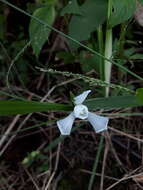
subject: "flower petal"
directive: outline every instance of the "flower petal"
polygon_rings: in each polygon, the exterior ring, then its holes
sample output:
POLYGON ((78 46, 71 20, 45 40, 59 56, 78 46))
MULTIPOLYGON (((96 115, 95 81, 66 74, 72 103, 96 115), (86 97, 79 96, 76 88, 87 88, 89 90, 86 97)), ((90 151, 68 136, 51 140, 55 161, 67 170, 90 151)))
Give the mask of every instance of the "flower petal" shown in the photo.
POLYGON ((62 135, 70 135, 71 130, 73 123, 75 119, 73 112, 70 114, 70 115, 63 119, 58 121, 57 122, 58 127, 62 135))
POLYGON ((88 90, 86 91, 85 91, 81 94, 75 97, 74 100, 74 104, 76 105, 84 103, 83 102, 91 91, 92 90, 88 90))
POLYGON ((105 130, 107 130, 107 126, 108 124, 109 118, 101 116, 99 116, 93 113, 89 112, 88 115, 88 120, 91 124, 96 132, 97 133, 101 132, 105 130))

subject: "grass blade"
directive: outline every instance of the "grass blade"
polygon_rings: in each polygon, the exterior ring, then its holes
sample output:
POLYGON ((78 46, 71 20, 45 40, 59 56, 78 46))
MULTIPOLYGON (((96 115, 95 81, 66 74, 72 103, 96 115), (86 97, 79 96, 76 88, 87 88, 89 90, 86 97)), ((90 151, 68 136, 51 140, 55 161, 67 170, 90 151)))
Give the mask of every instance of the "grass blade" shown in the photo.
POLYGON ((85 101, 85 105, 87 105, 89 109, 93 110, 98 109, 115 109, 122 108, 133 107, 142 106, 143 104, 143 103, 142 103, 138 100, 136 96, 115 96, 111 97, 103 98, 90 99, 85 101))
POLYGON ((94 182, 94 178, 96 174, 96 171, 100 157, 101 152, 103 147, 104 137, 105 136, 101 136, 100 139, 100 141, 98 149, 96 156, 96 159, 95 159, 92 171, 92 174, 89 182, 88 189, 89 190, 93 189, 92 188, 93 182, 94 182))
POLYGON ((31 101, 17 101, 3 100, 5 101, 0 101, 0 115, 6 116, 7 115, 24 114, 35 112, 52 111, 69 111, 73 108, 71 106, 67 105, 58 104, 54 103, 47 103, 49 102, 44 103, 31 101))

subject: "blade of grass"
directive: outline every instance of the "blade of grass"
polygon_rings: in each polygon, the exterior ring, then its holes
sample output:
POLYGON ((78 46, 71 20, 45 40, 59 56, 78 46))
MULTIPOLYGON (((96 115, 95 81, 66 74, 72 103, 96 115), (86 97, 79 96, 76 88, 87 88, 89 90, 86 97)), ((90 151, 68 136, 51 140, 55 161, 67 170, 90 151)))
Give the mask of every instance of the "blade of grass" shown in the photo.
POLYGON ((102 98, 89 99, 84 102, 84 104, 88 106, 88 108, 92 110, 99 109, 117 109, 122 108, 133 107, 142 106, 143 104, 143 103, 138 100, 136 96, 110 96, 112 97, 102 98))
POLYGON ((74 39, 68 35, 67 35, 55 28, 49 25, 41 20, 34 16, 19 8, 5 0, 0 0, 2 2, 13 8, 22 13, 38 21, 38 22, 46 27, 50 28, 51 29, 57 33, 74 42, 84 48, 92 53, 97 55, 101 57, 105 60, 109 62, 110 62, 123 70, 136 78, 140 80, 143 80, 143 78, 140 76, 131 71, 122 65, 110 60, 111 59, 108 59, 99 53, 85 45, 81 43, 75 39, 74 39))
MULTIPOLYGON (((6 100, 5 100, 1 100, 0 103, 0 115, 3 116, 19 114, 23 114, 37 112, 57 111, 67 112, 68 111, 72 111, 73 109, 73 107, 71 105, 67 104, 61 104, 45 102, 27 101, 6 100)), ((140 102, 137 98, 136 96, 112 96, 114 97, 89 99, 84 102, 85 106, 86 104, 90 110, 105 109, 115 109, 133 107, 142 106, 143 104, 143 102, 140 102)))
POLYGON ((7 115, 24 114, 36 112, 49 111, 62 111, 62 112, 66 111, 70 111, 72 110, 72 106, 61 104, 45 102, 24 101, 20 101, 12 100, 14 101, 6 100, 2 100, 4 101, 0 101, 0 115, 6 116, 7 115))
POLYGON ((112 117, 117 116, 122 117, 133 116, 131 117, 136 116, 143 116, 143 113, 138 112, 134 113, 125 113, 121 112, 123 113, 108 113, 110 114, 106 113, 102 113, 102 115, 110 117, 111 116, 112 117))
POLYGON ((100 140, 97 153, 96 155, 96 159, 95 159, 92 171, 92 174, 89 182, 88 189, 88 190, 92 190, 92 185, 93 187, 94 180, 96 173, 97 168, 99 161, 101 152, 103 147, 104 137, 105 136, 101 136, 100 139, 100 140))
POLYGON ((12 68, 14 64, 18 59, 21 55, 21 54, 25 53, 24 52, 27 48, 28 47, 30 46, 31 42, 30 40, 27 44, 26 42, 26 44, 20 51, 13 60, 12 60, 7 73, 6 78, 6 84, 8 88, 10 88, 9 81, 9 76, 11 69, 12 68))

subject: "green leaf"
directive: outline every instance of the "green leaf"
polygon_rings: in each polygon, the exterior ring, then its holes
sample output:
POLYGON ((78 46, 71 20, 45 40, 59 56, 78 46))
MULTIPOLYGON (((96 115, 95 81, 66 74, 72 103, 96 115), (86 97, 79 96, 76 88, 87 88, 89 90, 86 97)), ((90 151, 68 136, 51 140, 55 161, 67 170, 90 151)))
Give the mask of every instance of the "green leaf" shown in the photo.
POLYGON ((143 54, 142 54, 136 53, 138 54, 135 54, 131 56, 130 55, 130 59, 143 59, 143 54))
POLYGON ((143 0, 139 0, 139 1, 143 6, 143 0))
MULTIPOLYGON (((20 114, 24 114, 36 112, 58 111, 62 111, 63 112, 68 111, 72 111, 73 109, 73 107, 69 105, 66 105, 54 103, 50 103, 46 102, 44 103, 32 101, 26 101, 7 100, 3 101, 0 101, 0 115, 2 116, 20 114)), ((114 97, 102 98, 90 99, 84 102, 84 104, 88 106, 89 110, 104 109, 114 109, 132 107, 141 106, 143 105, 143 101, 140 101, 137 96, 116 96, 114 97)), ((142 90, 138 90, 139 94, 141 94, 141 100, 143 97, 143 88, 142 90)))
POLYGON ((85 101, 85 105, 87 105, 90 110, 95 109, 93 110, 98 109, 115 109, 122 108, 133 107, 142 106, 143 104, 143 102, 140 102, 136 96, 114 96, 116 97, 100 98, 92 99, 85 101))
POLYGON ((113 27, 124 22, 133 16, 134 13, 136 8, 136 0, 113 0, 113 11, 110 18, 109 19, 109 26, 112 27, 113 27))
POLYGON ((56 55, 59 59, 63 59, 65 64, 69 64, 74 63, 75 59, 75 56, 73 55, 69 52, 61 51, 62 52, 58 52, 56 55))
POLYGON ((136 95, 138 99, 142 104, 143 102, 143 88, 138 88, 136 91, 136 95))
MULTIPOLYGON (((58 0, 39 0, 39 3, 41 3, 47 5, 55 5, 57 1, 58 0)), ((37 0, 37 1, 38 1, 38 0, 37 0)))
POLYGON ((98 73, 99 71, 99 63, 98 65, 99 61, 99 57, 96 55, 91 55, 84 51, 80 52, 79 58, 81 67, 84 74, 85 73, 89 72, 93 69, 95 69, 98 73))
MULTIPOLYGON (((47 28, 48 27, 42 25, 36 21, 36 20, 32 18, 30 22, 29 30, 30 38, 32 42, 32 47, 36 56, 38 57, 39 54, 41 49, 44 44, 48 39, 49 35, 51 31, 51 29, 47 28)), ((54 6, 48 6, 40 8, 39 8, 33 13, 33 17, 34 16, 46 23, 50 25, 52 25, 54 21, 55 17, 55 11, 54 6)))
POLYGON ((91 32, 95 31, 98 26, 102 24, 105 20, 107 15, 107 2, 104 0, 86 0, 84 4, 81 6, 80 7, 81 15, 83 16, 79 16, 77 15, 72 17, 72 18, 69 25, 69 35, 73 38, 79 41, 83 41, 89 39, 90 37, 91 32))
POLYGON ((6 116, 7 115, 24 114, 36 112, 40 112, 53 111, 71 111, 72 109, 72 107, 68 105, 65 105, 53 103, 43 103, 31 101, 22 101, 10 100, 6 100, 4 101, 0 101, 0 115, 6 116))
POLYGON ((67 5, 63 8, 61 12, 61 16, 62 16, 67 13, 70 14, 79 14, 80 15, 81 14, 80 7, 77 2, 76 0, 71 0, 73 1, 69 1, 67 5))

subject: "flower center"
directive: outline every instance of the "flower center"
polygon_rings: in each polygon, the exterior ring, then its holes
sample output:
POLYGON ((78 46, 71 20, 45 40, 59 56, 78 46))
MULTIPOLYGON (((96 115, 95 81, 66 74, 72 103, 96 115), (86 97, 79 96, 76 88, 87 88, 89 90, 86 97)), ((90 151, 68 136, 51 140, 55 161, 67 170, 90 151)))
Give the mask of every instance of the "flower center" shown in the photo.
POLYGON ((76 118, 85 119, 88 117, 88 108, 86 106, 81 104, 82 105, 78 105, 74 107, 74 114, 76 118))

